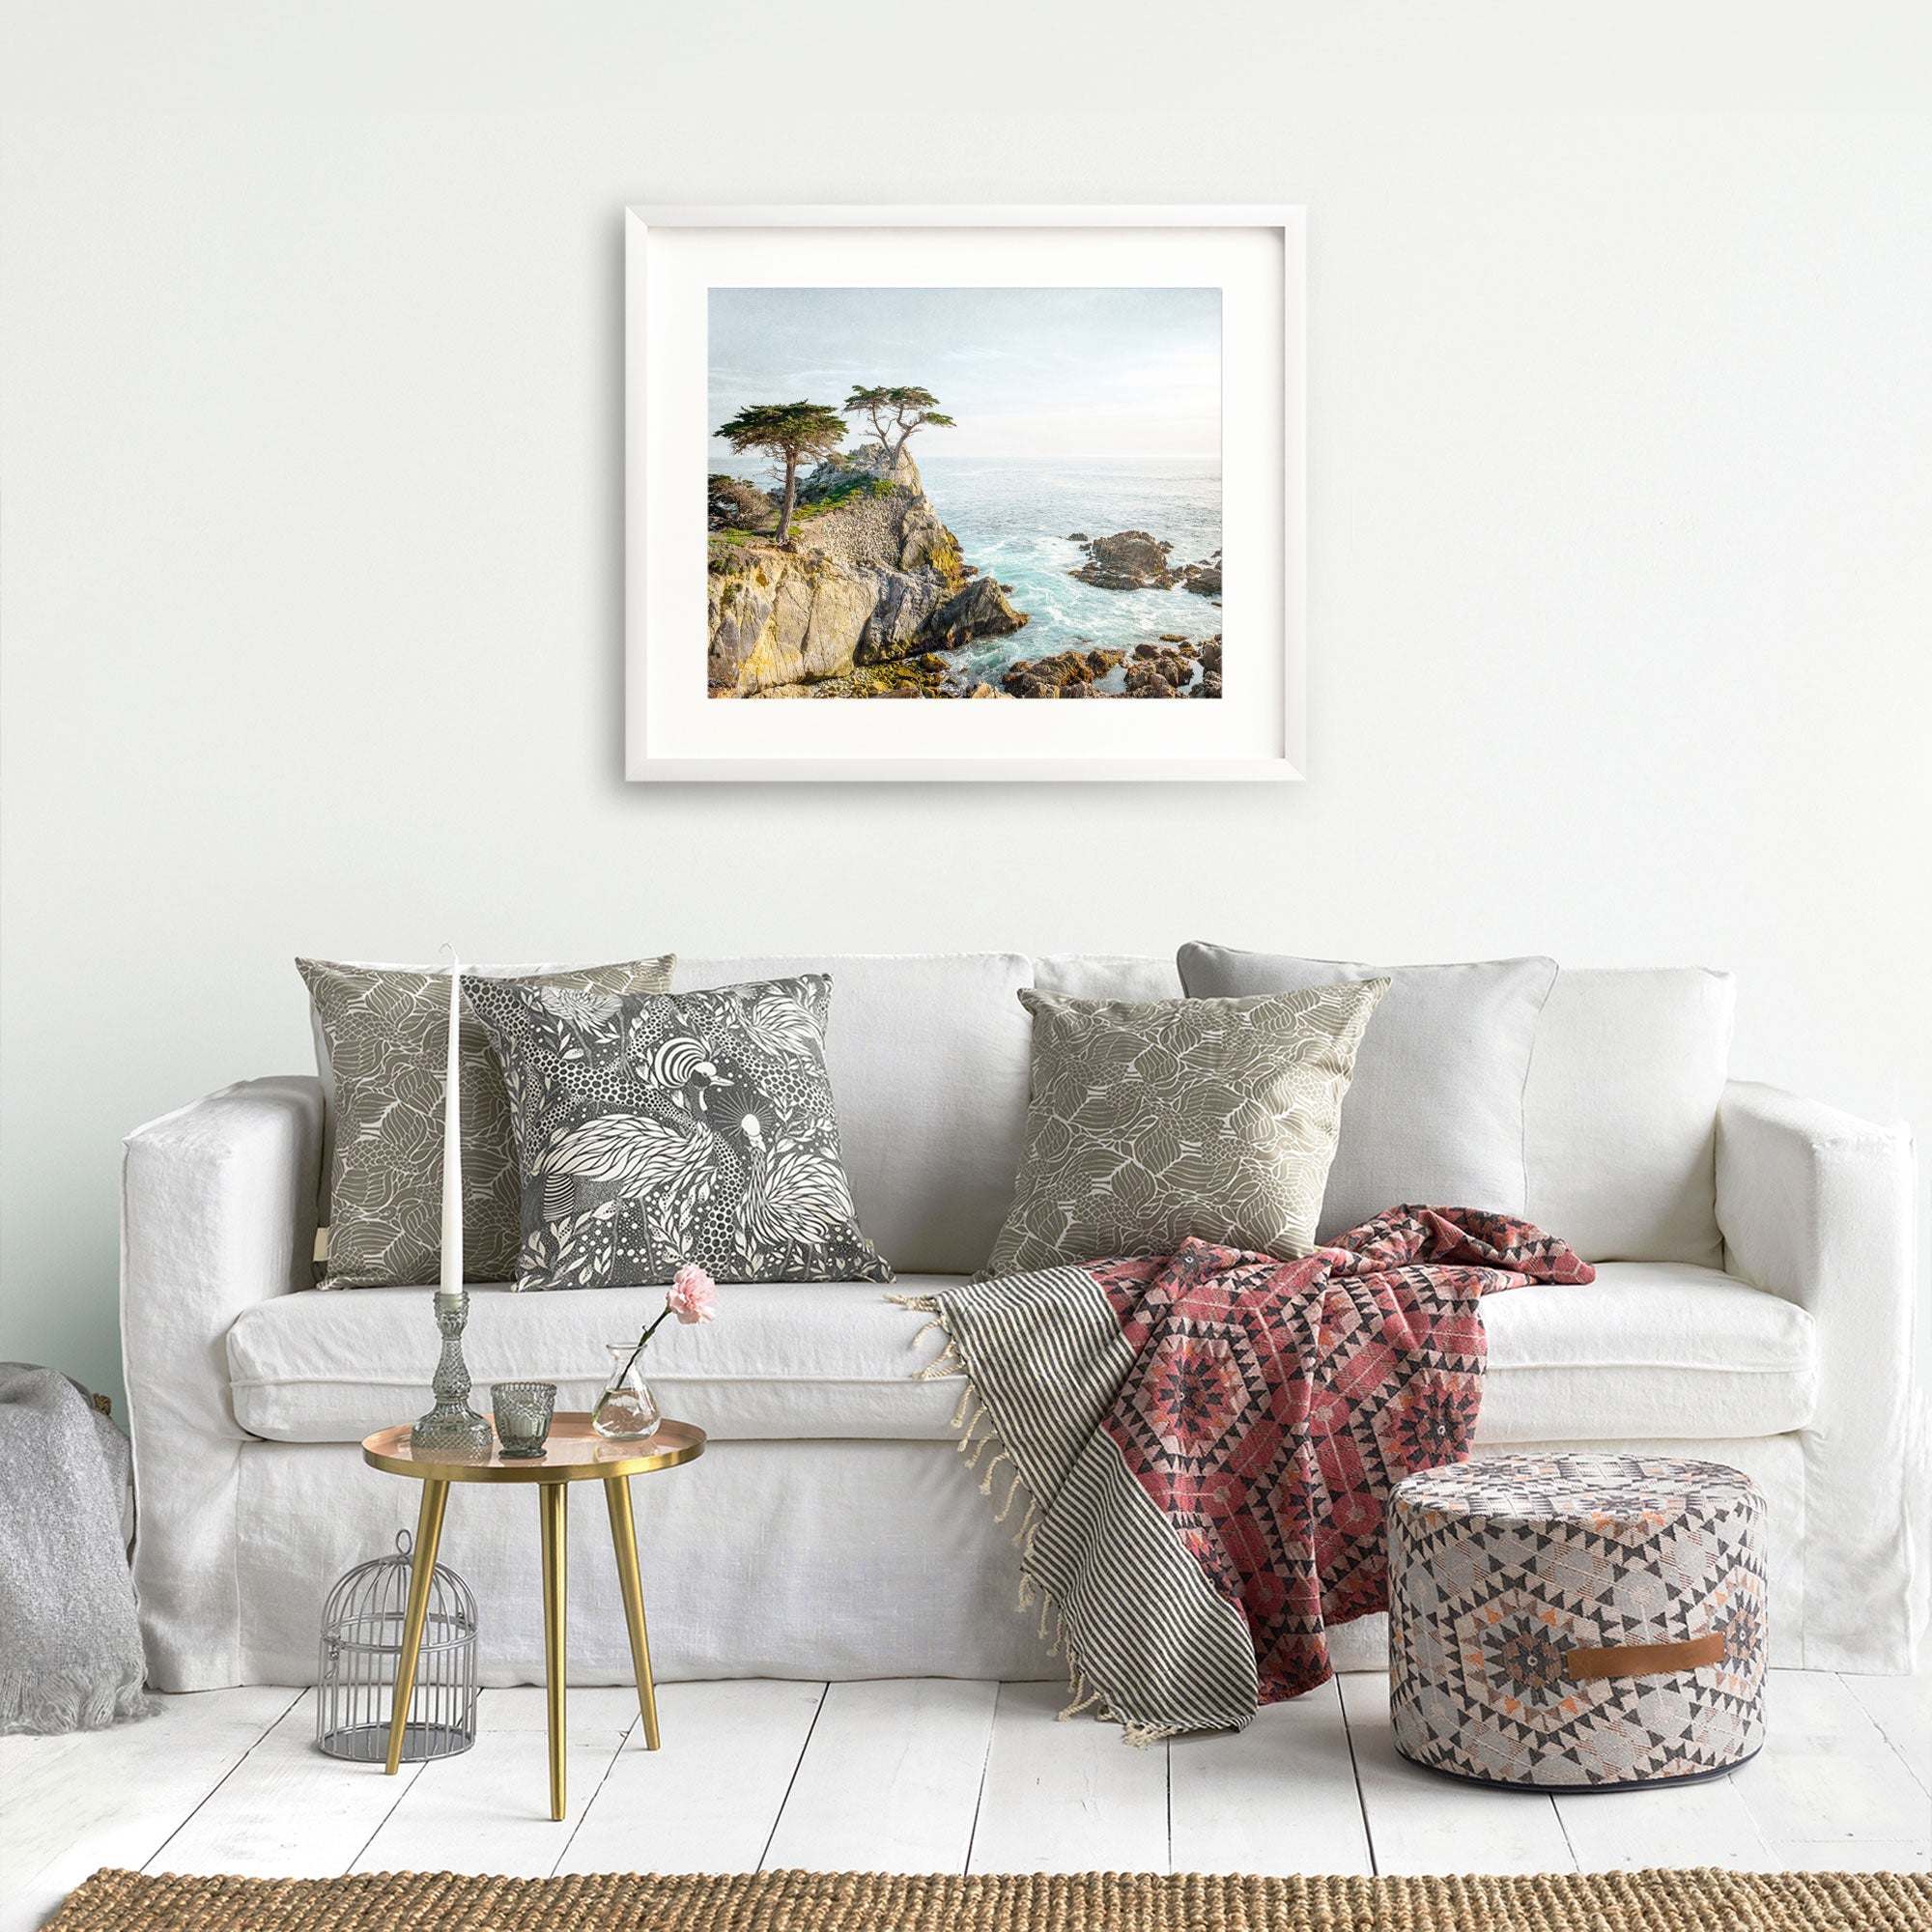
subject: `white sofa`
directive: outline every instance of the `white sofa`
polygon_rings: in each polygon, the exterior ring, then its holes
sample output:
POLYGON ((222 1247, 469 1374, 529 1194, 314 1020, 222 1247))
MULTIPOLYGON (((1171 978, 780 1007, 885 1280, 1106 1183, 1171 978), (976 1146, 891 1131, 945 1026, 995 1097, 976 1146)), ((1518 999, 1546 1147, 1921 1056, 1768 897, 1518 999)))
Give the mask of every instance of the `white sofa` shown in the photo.
MULTIPOLYGON (((1726 975, 1564 971, 1543 1012, 1524 1105, 1529 1215, 1600 1264, 1594 1286, 1527 1288, 1485 1303, 1492 1353, 1477 1445, 1622 1445, 1717 1459, 1749 1472, 1772 1503, 1774 1657, 1779 1663, 1878 1672, 1909 1667, 1912 1555, 1905 1498, 1912 1319, 1912 1153, 1906 1135, 1760 1086, 1725 1083, 1732 990, 1726 975)), ((136 1571, 153 1681, 165 1690, 313 1681, 322 1599, 333 1578, 414 1522, 415 1488, 362 1465, 358 1438, 423 1409, 437 1344, 425 1290, 318 1292, 309 1287, 326 1096, 304 1074, 243 1082, 136 1130, 126 1142, 122 1307, 141 1517, 136 1571)), ((1017 1553, 952 1449, 955 1384, 913 1379, 935 1344, 875 1286, 735 1286, 713 1327, 664 1330, 649 1362, 667 1409, 710 1431, 709 1453, 689 1468, 634 1482, 655 1656, 663 1675, 1057 1677, 1030 1617, 1014 1614, 1017 1553)), ((684 987, 816 968, 835 978, 829 1058, 861 1220, 911 1290, 981 1264, 1007 1207, 1024 1122, 1029 1043, 1021 985, 1123 998, 1178 995, 1173 964, 1151 959, 988 955, 685 960, 684 987)), ((555 1378, 561 1406, 588 1406, 609 1342, 635 1335, 661 1289, 523 1295, 480 1285, 466 1343, 482 1407, 493 1378, 555 1378)), ((471 1486, 454 1491, 441 1553, 478 1592, 485 1682, 541 1681, 536 1509, 517 1493, 471 1486)), ((600 1497, 572 1494, 572 1681, 623 1682, 630 1666, 600 1497)), ((1338 1634, 1343 1666, 1378 1661, 1384 1637, 1378 1618, 1338 1634)))

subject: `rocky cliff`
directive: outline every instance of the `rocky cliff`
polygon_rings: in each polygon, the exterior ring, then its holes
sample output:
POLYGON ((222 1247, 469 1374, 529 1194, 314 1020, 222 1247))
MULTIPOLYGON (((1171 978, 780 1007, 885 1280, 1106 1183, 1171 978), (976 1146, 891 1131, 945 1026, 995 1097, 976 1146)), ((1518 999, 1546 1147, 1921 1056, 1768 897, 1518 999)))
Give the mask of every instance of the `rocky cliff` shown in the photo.
POLYGON ((708 685, 712 696, 836 695, 877 695, 902 682, 909 691, 930 683, 932 676, 895 678, 897 668, 935 650, 1017 629, 1027 621, 990 580, 975 577, 927 496, 915 462, 903 451, 893 467, 849 458, 821 468, 803 483, 788 548, 754 528, 714 528, 708 549, 708 685))

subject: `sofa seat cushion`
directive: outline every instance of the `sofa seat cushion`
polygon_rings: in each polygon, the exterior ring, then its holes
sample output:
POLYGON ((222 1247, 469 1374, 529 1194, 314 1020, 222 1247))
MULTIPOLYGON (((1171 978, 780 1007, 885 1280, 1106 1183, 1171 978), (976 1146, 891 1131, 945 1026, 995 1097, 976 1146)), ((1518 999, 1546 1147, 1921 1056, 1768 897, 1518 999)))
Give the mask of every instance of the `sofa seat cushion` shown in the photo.
POLYGON ((1533 1287, 1486 1297, 1481 1306, 1491 1353, 1476 1441, 1487 1444, 1751 1437, 1785 1433, 1807 1425, 1816 1404, 1812 1317, 1798 1305, 1716 1270, 1675 1263, 1603 1263, 1592 1285, 1533 1287))
MULTIPOLYGON (((960 1277, 900 1275, 891 1290, 876 1283, 720 1284, 717 1318, 703 1326, 666 1322, 653 1339, 641 1366, 665 1411, 724 1440, 812 1437, 933 1438, 946 1435, 958 1390, 915 1378, 936 1351, 936 1336, 914 1340, 923 1321, 887 1298, 956 1285, 960 1277)), ((369 1289, 348 1293, 309 1291, 265 1300, 245 1310, 227 1337, 232 1399, 238 1425, 257 1435, 288 1441, 352 1441, 423 1412, 439 1350, 428 1291, 369 1289)), ((554 1380, 558 1410, 591 1408, 609 1365, 605 1345, 632 1340, 665 1307, 665 1288, 644 1286, 533 1293, 490 1285, 472 1287, 464 1349, 473 1384, 472 1406, 488 1414, 492 1380, 554 1380)))
MULTIPOLYGON (((1591 1286, 1526 1288, 1485 1300, 1491 1357, 1477 1441, 1494 1444, 1761 1436, 1804 1427, 1813 1411, 1811 1319, 1796 1305, 1712 1270, 1670 1264, 1607 1264, 1591 1286)), ((724 1439, 831 1438, 941 1439, 951 1435, 959 1383, 914 1378, 937 1352, 937 1339, 874 1283, 808 1285, 723 1284, 718 1321, 701 1328, 667 1323, 650 1345, 647 1373, 667 1410, 724 1439)), ((284 1293, 247 1307, 227 1336, 231 1397, 238 1425, 259 1436, 285 1441, 354 1441, 426 1409, 437 1349, 428 1292, 415 1288, 284 1293)), ((524 1295, 487 1286, 474 1290, 465 1345, 478 1408, 487 1412, 492 1379, 554 1379, 560 1408, 588 1409, 600 1388, 605 1344, 631 1338, 663 1304, 663 1289, 638 1288, 524 1295)), ((895 1292, 915 1294, 958 1285, 958 1277, 901 1276, 895 1292)))

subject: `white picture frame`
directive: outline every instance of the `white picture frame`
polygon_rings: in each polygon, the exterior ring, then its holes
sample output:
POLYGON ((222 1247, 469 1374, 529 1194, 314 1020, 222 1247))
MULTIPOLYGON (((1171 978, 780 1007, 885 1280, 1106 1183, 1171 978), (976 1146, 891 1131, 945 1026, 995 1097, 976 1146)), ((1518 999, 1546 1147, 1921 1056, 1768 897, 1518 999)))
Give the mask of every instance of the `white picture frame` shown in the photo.
POLYGON ((1305 760, 1305 210, 1290 205, 1146 207, 637 206, 626 209, 625 776, 639 781, 1299 781, 1305 760), (1217 704, 706 704, 703 608, 705 299, 712 286, 931 286, 1196 284, 1210 279, 1223 289, 1222 479, 1230 555, 1242 560, 1228 596, 1229 696, 1217 704), (1169 713, 1168 727, 1137 714, 1169 713))

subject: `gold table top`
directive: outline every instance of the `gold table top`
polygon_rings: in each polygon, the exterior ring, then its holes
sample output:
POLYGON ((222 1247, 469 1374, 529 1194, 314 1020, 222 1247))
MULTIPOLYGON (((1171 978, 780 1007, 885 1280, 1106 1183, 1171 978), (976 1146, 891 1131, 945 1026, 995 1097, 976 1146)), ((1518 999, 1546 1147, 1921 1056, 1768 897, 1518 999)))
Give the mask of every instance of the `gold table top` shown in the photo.
POLYGON ((440 1460, 415 1453, 411 1444, 412 1425, 403 1424, 375 1433, 362 1441, 364 1462, 386 1472, 427 1481, 555 1484, 586 1480, 604 1480, 652 1472, 690 1462, 704 1452, 706 1433, 694 1425, 667 1418, 650 1437, 611 1440, 593 1430, 588 1412, 566 1412, 555 1414, 542 1457, 507 1458, 496 1449, 487 1461, 472 1463, 440 1460))

